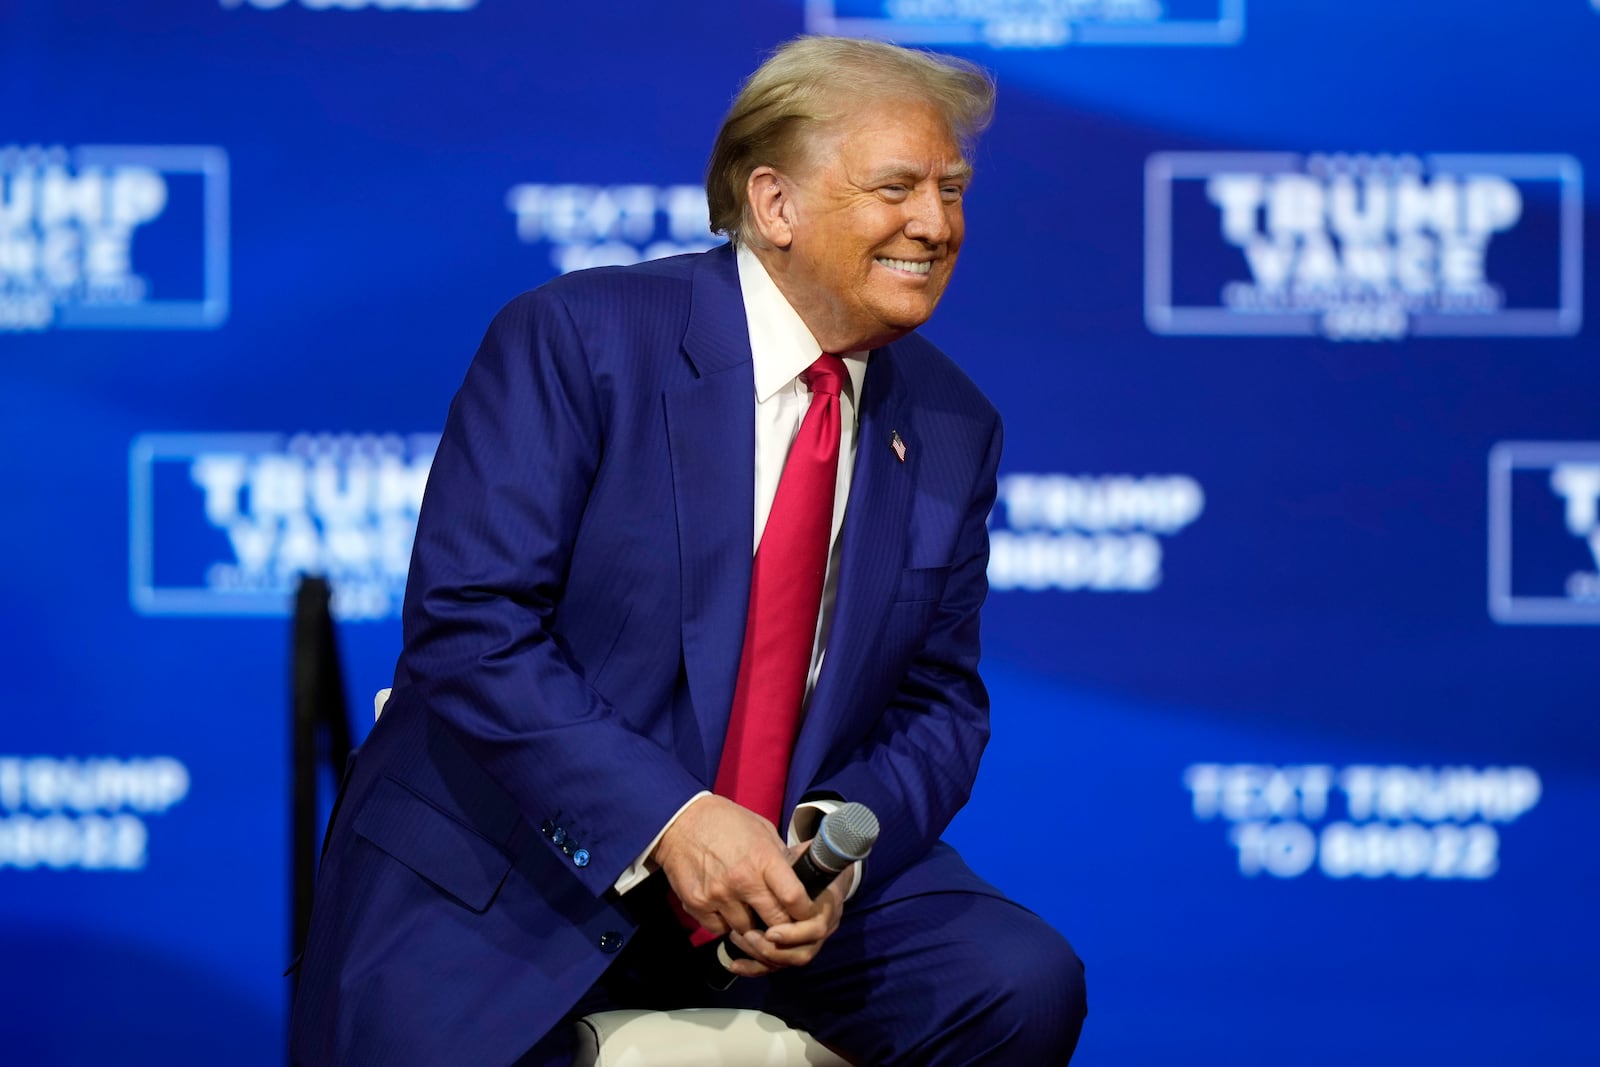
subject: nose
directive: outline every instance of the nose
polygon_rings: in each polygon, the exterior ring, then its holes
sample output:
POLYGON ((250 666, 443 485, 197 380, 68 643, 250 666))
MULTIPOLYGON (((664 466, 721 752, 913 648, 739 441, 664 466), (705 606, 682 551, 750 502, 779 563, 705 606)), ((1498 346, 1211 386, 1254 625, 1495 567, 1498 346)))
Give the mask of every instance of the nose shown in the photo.
POLYGON ((906 201, 907 215, 904 233, 909 237, 931 245, 942 245, 950 239, 952 231, 951 212, 960 210, 959 205, 945 203, 937 186, 930 184, 921 184, 906 201))

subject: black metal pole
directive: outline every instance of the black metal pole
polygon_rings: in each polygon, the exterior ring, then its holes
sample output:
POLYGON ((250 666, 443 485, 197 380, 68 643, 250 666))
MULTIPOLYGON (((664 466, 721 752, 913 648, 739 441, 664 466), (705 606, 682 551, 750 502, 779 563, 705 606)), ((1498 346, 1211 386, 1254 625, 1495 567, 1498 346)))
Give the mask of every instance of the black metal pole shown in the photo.
MULTIPOLYGON (((308 934, 318 858, 316 841, 319 807, 320 768, 326 764, 338 779, 347 765, 353 744, 331 605, 331 591, 327 580, 319 576, 304 576, 297 587, 291 637, 290 796, 290 956, 297 960, 308 934)), ((291 966, 291 998, 298 987, 298 966, 291 966)))

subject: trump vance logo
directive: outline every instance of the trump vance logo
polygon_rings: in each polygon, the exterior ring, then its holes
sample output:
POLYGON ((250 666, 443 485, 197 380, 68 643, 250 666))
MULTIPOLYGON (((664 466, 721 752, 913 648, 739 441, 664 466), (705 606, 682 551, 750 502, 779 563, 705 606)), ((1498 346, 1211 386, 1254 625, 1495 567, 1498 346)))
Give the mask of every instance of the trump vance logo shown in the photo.
POLYGON ((83 146, 79 148, 0 146, 0 331, 41 330, 51 327, 149 329, 216 328, 228 315, 228 163, 221 148, 190 146, 83 146))
MULTIPOLYGON (((460 12, 470 10, 477 6, 478 0, 297 0, 298 6, 313 11, 353 11, 360 10, 438 12, 460 12)), ((220 5, 225 9, 236 9, 246 7, 258 10, 276 10, 289 4, 291 0, 220 0, 220 5)))
POLYGON ((1498 622, 1510 624, 1600 624, 1600 442, 1502 442, 1491 451, 1489 466, 1489 612, 1498 622))
POLYGON ((339 619, 378 619, 397 614, 403 594, 420 503, 438 439, 437 434, 162 434, 137 437, 130 450, 130 593, 135 610, 150 615, 288 615, 295 584, 302 573, 326 574, 332 588, 332 612, 339 619))
POLYGON ((1404 336, 1573 335, 1581 326, 1583 201, 1580 164, 1565 155, 1444 155, 1418 156, 1159 153, 1147 162, 1145 315, 1155 333, 1185 335, 1320 335, 1337 340, 1397 339, 1404 336))
POLYGON ((1096 45, 1234 45, 1244 38, 1245 0, 811 0, 806 5, 807 33, 880 38, 906 45, 984 45, 1000 48, 1053 48, 1073 44, 1096 45))

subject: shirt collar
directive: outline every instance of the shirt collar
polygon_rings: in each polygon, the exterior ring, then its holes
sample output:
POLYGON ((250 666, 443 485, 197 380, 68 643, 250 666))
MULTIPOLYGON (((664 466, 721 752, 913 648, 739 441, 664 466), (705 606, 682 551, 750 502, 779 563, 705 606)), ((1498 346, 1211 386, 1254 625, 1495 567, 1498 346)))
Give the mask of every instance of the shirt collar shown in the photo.
MULTIPOLYGON (((761 261, 745 244, 737 247, 737 267, 751 344, 756 399, 763 403, 793 381, 816 361, 822 349, 804 322, 773 281, 761 261)), ((860 398, 868 352, 841 353, 849 375, 853 398, 860 398)))

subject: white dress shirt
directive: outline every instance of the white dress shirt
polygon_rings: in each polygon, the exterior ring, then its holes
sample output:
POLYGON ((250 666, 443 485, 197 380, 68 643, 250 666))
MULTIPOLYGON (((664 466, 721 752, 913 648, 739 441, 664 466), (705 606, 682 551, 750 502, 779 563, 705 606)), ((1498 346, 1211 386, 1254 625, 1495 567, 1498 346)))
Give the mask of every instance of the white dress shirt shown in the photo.
MULTIPOLYGON (((754 253, 742 245, 737 248, 737 265, 753 360, 755 395, 755 499, 753 553, 758 546, 774 501, 784 465, 812 397, 800 376, 822 353, 822 349, 754 253)), ((855 458, 860 399, 866 368, 867 352, 842 353, 849 380, 841 391, 841 438, 828 563, 804 699, 808 703, 821 669, 836 600, 840 551, 839 536, 848 499, 855 458)), ((614 884, 615 891, 623 894, 645 879, 653 868, 645 862, 664 834, 689 805, 709 793, 703 790, 686 802, 614 884)), ((799 807, 791 820, 788 837, 791 845, 812 836, 822 816, 839 805, 829 801, 813 801, 799 807)), ((852 897, 860 883, 859 868, 849 893, 852 897)))

